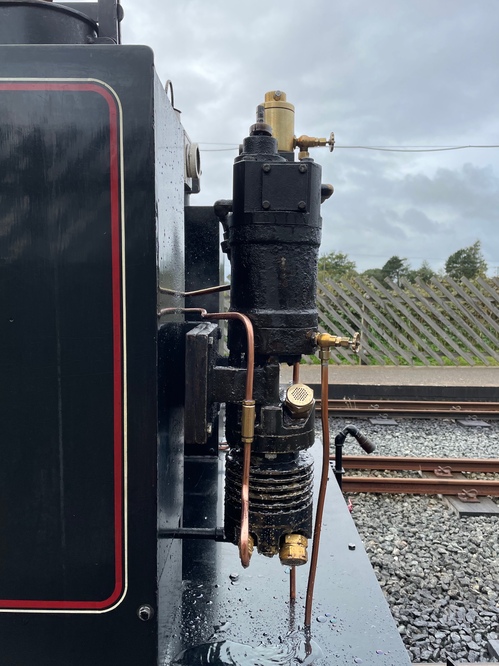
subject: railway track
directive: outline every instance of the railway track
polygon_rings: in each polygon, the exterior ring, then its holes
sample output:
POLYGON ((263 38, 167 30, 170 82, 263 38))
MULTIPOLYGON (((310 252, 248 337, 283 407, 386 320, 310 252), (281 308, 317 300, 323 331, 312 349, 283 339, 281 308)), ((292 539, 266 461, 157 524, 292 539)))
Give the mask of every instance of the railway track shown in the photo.
MULTIPOLYGON (((499 479, 473 479, 463 476, 463 472, 499 474, 499 459, 433 458, 422 458, 383 456, 343 456, 343 466, 345 470, 351 469, 360 470, 415 471, 425 475, 420 478, 361 476, 354 476, 343 475, 342 486, 344 492, 391 493, 399 494, 436 494, 457 496, 465 501, 472 501, 481 496, 499 496, 499 479)), ((330 460, 334 462, 334 456, 330 456, 330 460)))
MULTIPOLYGON (((462 417, 479 415, 483 417, 499 418, 499 402, 444 401, 436 400, 419 401, 415 400, 394 400, 390 399, 376 400, 342 398, 344 399, 328 399, 328 409, 330 414, 336 416, 349 416, 372 414, 386 414, 404 416, 417 416, 428 417, 443 416, 462 417)), ((320 410, 321 402, 318 398, 315 409, 320 410)))

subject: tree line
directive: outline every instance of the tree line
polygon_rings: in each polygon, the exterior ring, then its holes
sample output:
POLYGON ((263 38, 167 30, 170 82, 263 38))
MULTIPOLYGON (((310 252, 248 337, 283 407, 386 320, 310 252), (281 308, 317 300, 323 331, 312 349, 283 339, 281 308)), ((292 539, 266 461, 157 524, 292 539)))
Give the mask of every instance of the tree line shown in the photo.
POLYGON ((445 263, 444 272, 434 272, 427 261, 423 261, 420 267, 416 269, 412 269, 407 259, 395 255, 389 258, 381 268, 372 268, 360 273, 356 270, 356 263, 349 258, 347 254, 337 251, 333 251, 319 258, 319 277, 332 279, 349 278, 355 276, 372 277, 382 283, 386 277, 398 284, 403 277, 413 284, 418 278, 427 284, 434 277, 442 277, 446 275, 456 280, 463 278, 473 279, 486 276, 488 267, 481 250, 481 244, 478 240, 468 247, 463 248, 450 255, 445 263))

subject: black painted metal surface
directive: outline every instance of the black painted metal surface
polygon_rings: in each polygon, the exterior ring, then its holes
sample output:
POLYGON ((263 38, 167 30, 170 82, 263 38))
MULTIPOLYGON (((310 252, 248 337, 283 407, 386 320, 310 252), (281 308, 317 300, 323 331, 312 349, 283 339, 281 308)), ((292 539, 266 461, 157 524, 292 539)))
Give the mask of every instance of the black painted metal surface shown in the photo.
POLYGON ((59 4, 82 13, 98 24, 98 30, 99 40, 108 41, 112 41, 116 43, 121 43, 121 36, 120 23, 123 19, 124 15, 124 10, 119 0, 95 0, 91 2, 86 1, 84 2, 64 2, 59 4))
MULTIPOLYGON (((289 534, 300 534, 308 538, 312 537, 312 507, 313 461, 309 453, 303 452, 283 460, 283 456, 278 456, 273 460, 252 457, 250 472, 249 501, 249 530, 253 537, 258 552, 270 557, 278 553, 282 538, 289 534)), ((240 533, 241 503, 241 481, 243 473, 243 453, 238 449, 229 451, 226 462, 225 525, 227 539, 237 544, 240 533)))
MULTIPOLYGON (((142 47, 44 46, 0 46, 0 340, 0 434, 3 450, 0 471, 0 532, 2 547, 0 574, 0 626, 2 661, 11 666, 96 666, 127 663, 155 666, 158 660, 157 614, 167 624, 180 582, 181 551, 170 539, 157 546, 157 473, 164 490, 158 501, 161 525, 178 525, 181 511, 181 466, 182 400, 174 402, 158 428, 157 280, 170 289, 183 289, 183 132, 154 73, 151 50, 142 47), (141 621, 138 611, 143 605, 152 608, 152 620, 141 621), (165 577, 158 596, 158 578, 165 577)), ((173 334, 165 346, 175 354, 180 344, 173 334)))
MULTIPOLYGON (((186 268, 185 283, 185 291, 192 291, 220 284, 221 263, 219 231, 220 223, 215 214, 212 206, 186 206, 185 213, 185 264, 186 268)), ((198 297, 187 297, 185 303, 186 307, 203 307, 210 312, 218 312, 224 310, 223 303, 226 293, 222 292, 198 297)))
POLYGON ((123 421, 123 388, 121 246, 119 187, 119 164, 112 156, 112 151, 121 152, 118 144, 119 120, 114 101, 100 85, 47 88, 48 83, 0 83, 0 113, 3 128, 0 155, 2 288, 0 298, 2 317, 2 375, 0 401, 2 405, 2 441, 10 443, 0 469, 1 506, 12 506, 2 519, 2 539, 10 545, 1 557, 0 582, 5 607, 18 608, 28 607, 102 609, 114 605, 124 592, 123 421), (24 562, 25 572, 21 576, 20 563, 32 549, 36 555, 24 562), (82 565, 82 548, 92 566, 82 565), (95 169, 85 168, 91 159, 95 169))
POLYGON ((97 24, 82 13, 64 6, 40 0, 0 0, 0 44, 87 44, 97 37, 97 24))
MULTIPOLYGON (((190 557, 184 561, 183 602, 178 611, 181 623, 178 641, 167 649, 162 664, 230 664, 229 654, 238 655, 241 664, 251 665, 265 663, 288 665, 300 663, 292 655, 305 659, 303 624, 307 566, 297 570, 297 600, 294 606, 289 605, 289 575, 277 560, 254 555, 249 568, 245 570, 240 566, 237 548, 233 545, 197 542, 188 542, 190 557)), ((312 639, 320 648, 323 656, 312 662, 318 666, 339 666, 354 664, 389 666, 409 666, 410 661, 341 493, 332 476, 328 486, 313 610, 312 639), (355 550, 349 550, 349 544, 355 544, 355 550)), ((218 480, 223 481, 223 470, 212 462, 211 467, 194 462, 188 465, 191 493, 186 496, 187 502, 186 510, 196 513, 203 524, 216 525, 214 514, 199 513, 199 493, 215 496, 218 480)), ((314 446, 313 451, 319 465, 320 447, 314 446)))
MULTIPOLYGON (((286 161, 277 154, 276 140, 268 136, 250 136, 245 140, 242 154, 236 158, 234 166, 233 211, 227 219, 229 253, 231 264, 231 309, 248 315, 255 327, 255 351, 258 356, 278 356, 282 360, 296 360, 300 354, 312 353, 314 349, 312 333, 317 330, 316 287, 318 253, 321 235, 321 220, 320 213, 321 167, 312 160, 305 160, 299 163, 286 161)), ((244 349, 239 326, 230 324, 229 329, 229 347, 233 352, 244 349)))

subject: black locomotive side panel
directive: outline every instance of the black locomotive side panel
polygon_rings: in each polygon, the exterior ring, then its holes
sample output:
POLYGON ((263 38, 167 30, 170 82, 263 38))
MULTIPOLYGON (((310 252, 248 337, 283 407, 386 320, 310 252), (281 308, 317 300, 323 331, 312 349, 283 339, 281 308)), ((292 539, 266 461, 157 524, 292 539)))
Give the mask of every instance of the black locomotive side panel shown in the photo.
POLYGON ((124 501, 123 352, 119 116, 116 100, 102 85, 68 82, 0 82, 0 113, 4 126, 0 148, 0 187, 2 192, 1 277, 0 301, 1 321, 1 364, 0 401, 3 406, 0 424, 5 451, 0 472, 0 531, 4 545, 0 573, 1 608, 95 610, 113 606, 124 593, 124 501), (21 561, 24 575, 18 575, 21 561))
POLYGON ((35 645, 38 666, 81 666, 126 663, 157 666, 157 458, 158 454, 157 379, 157 211, 154 120, 154 72, 152 51, 144 47, 0 45, 0 433, 0 627, 2 663, 19 666, 31 663, 35 645))

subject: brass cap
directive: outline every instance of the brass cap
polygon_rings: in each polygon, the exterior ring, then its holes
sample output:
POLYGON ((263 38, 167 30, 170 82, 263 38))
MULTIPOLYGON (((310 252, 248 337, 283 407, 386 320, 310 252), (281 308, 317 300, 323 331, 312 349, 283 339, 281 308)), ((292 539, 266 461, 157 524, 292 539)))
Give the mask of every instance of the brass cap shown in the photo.
POLYGON ((312 389, 308 386, 304 384, 298 383, 290 386, 287 390, 285 403, 291 413, 292 416, 296 418, 302 418, 308 416, 314 405, 314 394, 312 389))
POLYGON ((302 535, 296 534, 287 534, 283 539, 279 554, 281 563, 286 566, 299 566, 307 563, 308 557, 307 553, 308 539, 302 535))
POLYGON ((265 93, 265 101, 262 103, 265 110, 265 122, 272 127, 273 136, 278 140, 278 151, 290 152, 294 152, 294 119, 295 113, 293 104, 287 102, 286 93, 279 90, 274 90, 265 93))

